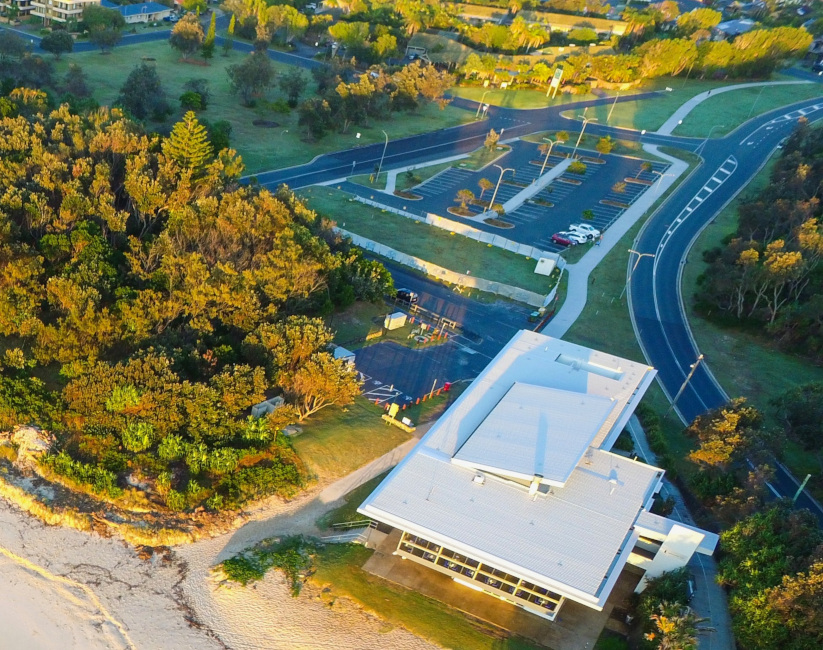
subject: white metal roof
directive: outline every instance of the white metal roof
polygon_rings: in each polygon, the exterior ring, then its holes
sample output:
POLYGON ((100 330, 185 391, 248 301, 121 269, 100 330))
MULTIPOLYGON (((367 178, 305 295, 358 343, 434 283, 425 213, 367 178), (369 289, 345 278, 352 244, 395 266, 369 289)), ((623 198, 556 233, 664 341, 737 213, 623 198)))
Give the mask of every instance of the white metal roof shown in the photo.
POLYGON ((560 486, 564 484, 613 408, 612 400, 602 397, 516 382, 491 411, 454 456, 452 462, 469 467, 490 471, 508 477, 528 481, 537 475, 543 483, 560 486))
MULTIPOLYGON (((617 456, 598 447, 611 445, 654 376, 653 368, 529 331, 518 333, 415 447, 358 509, 365 515, 419 535, 595 607, 602 607, 631 549, 634 522, 658 486, 663 470, 617 456), (505 433, 503 416, 514 418, 515 396, 527 398, 525 421, 542 413, 561 417, 552 401, 565 392, 577 394, 581 407, 568 411, 589 425, 576 428, 583 442, 561 441, 556 453, 567 461, 582 446, 583 452, 563 487, 552 487, 547 494, 529 495, 526 487, 493 475, 521 472, 531 459, 527 473, 533 474, 535 449, 505 449, 504 436, 515 444, 515 433, 505 433), (482 484, 473 481, 477 471, 464 465, 486 459, 491 468, 482 484), (497 452, 484 450, 483 442, 495 445, 497 452), (504 409, 489 419, 500 403, 504 409), (539 397, 552 399, 540 404, 539 397)), ((537 445, 539 427, 532 422, 527 438, 537 445)), ((545 458, 551 459, 552 449, 547 446, 545 458)))
POLYGON ((573 472, 564 488, 552 488, 549 493, 530 497, 523 486, 488 475, 482 485, 474 481, 476 471, 449 463, 449 458, 431 451, 421 443, 363 504, 359 510, 365 515, 411 532, 490 564, 495 567, 543 585, 571 598, 601 607, 608 595, 603 589, 611 573, 622 569, 621 554, 631 552, 632 527, 639 511, 654 493, 662 473, 659 469, 594 449, 573 472))

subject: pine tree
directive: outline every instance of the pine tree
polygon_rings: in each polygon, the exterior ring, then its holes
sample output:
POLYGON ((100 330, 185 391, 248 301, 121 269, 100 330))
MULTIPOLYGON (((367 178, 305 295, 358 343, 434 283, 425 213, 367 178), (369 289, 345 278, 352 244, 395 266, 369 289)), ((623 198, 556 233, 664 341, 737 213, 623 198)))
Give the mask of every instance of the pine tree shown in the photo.
POLYGON ((201 171, 213 156, 212 149, 206 128, 199 123, 194 112, 190 111, 183 116, 182 121, 175 124, 170 135, 163 143, 162 147, 165 155, 173 159, 184 168, 192 170, 196 174, 201 171))
POLYGON ((208 60, 213 57, 214 53, 215 43, 216 21, 216 13, 212 11, 209 28, 202 46, 201 47, 201 53, 204 59, 208 60))
POLYGON ((223 56, 228 56, 229 52, 233 49, 233 40, 235 28, 235 23, 236 21, 234 13, 231 18, 227 32, 227 35, 223 43, 223 56))

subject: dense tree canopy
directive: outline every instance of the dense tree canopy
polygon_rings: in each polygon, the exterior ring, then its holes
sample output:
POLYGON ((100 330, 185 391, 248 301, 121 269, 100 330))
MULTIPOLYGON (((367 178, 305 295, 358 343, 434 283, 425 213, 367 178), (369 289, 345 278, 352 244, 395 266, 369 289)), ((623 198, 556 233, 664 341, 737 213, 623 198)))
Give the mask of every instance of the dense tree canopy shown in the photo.
POLYGON ((718 566, 718 580, 730 589, 729 605, 732 613, 734 634, 740 646, 753 650, 813 650, 820 647, 823 637, 821 626, 821 571, 820 560, 823 555, 823 539, 814 516, 807 511, 792 511, 788 504, 781 504, 742 520, 721 535, 722 558, 718 566))
POLYGON ((787 142, 780 159, 773 169, 771 181, 759 195, 740 206, 738 227, 725 246, 709 252, 706 257, 709 266, 700 279, 699 308, 705 312, 711 311, 731 322, 756 325, 774 341, 820 363, 823 359, 823 280, 820 262, 823 257, 823 231, 819 196, 823 173, 819 152, 823 142, 823 130, 810 128, 802 121, 797 131, 787 142))
POLYGON ((332 337, 321 321, 301 315, 325 313, 339 296, 378 298, 392 286, 384 268, 363 258, 285 188, 276 194, 237 183, 244 166, 233 150, 212 151, 193 113, 189 113, 166 140, 146 133, 116 109, 101 109, 84 117, 70 113, 66 105, 48 113, 39 92, 14 92, 31 115, 0 118, 1 168, 5 182, 0 207, 0 334, 16 344, 0 356, 0 426, 34 421, 56 431, 59 443, 43 467, 72 483, 117 499, 131 473, 148 485, 149 497, 175 511, 204 504, 216 510, 271 493, 289 494, 302 482, 302 467, 278 429, 327 405, 348 403, 358 391, 356 376, 324 349, 332 337), (249 406, 277 392, 286 396, 287 404, 265 420, 249 419, 249 406), (245 354, 264 334, 266 354, 245 354), (54 378, 49 386, 36 378, 45 367, 54 378))

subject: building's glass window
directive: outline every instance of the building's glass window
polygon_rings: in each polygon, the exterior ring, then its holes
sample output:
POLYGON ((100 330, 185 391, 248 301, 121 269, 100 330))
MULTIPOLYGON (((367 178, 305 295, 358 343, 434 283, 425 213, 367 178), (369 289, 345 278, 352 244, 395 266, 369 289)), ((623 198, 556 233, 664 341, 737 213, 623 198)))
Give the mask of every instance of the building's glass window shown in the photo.
POLYGON ((562 602, 563 596, 548 589, 521 579, 494 567, 483 563, 417 536, 404 532, 397 549, 411 556, 435 564, 443 573, 456 574, 480 583, 484 588, 513 597, 545 612, 552 618, 562 602))

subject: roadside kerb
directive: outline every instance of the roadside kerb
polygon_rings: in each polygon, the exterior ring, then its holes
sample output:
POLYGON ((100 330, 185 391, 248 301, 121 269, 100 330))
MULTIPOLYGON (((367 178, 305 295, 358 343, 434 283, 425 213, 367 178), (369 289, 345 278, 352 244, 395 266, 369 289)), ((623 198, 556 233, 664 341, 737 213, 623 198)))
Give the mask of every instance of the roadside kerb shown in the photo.
POLYGON ((473 276, 454 272, 432 263, 401 252, 379 243, 343 229, 335 227, 335 231, 344 236, 351 238, 353 244, 366 250, 388 258, 401 264, 421 271, 435 278, 463 287, 476 289, 505 297, 536 307, 543 306, 547 298, 540 294, 510 285, 473 276))

